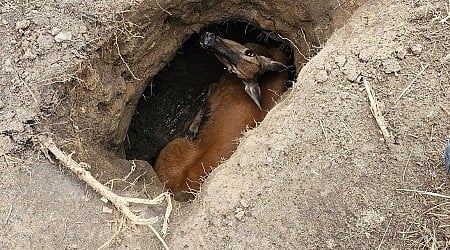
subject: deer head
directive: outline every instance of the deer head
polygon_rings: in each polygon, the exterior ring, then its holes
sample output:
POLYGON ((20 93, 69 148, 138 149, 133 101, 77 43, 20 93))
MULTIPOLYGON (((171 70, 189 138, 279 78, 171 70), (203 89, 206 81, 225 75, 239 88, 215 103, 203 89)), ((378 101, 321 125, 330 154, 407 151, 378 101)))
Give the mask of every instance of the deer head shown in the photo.
POLYGON ((282 71, 286 69, 285 65, 269 58, 258 54, 250 48, 249 48, 234 41, 222 38, 210 32, 205 32, 201 38, 200 43, 203 48, 212 52, 225 66, 229 72, 234 74, 244 82, 246 92, 256 104, 261 109, 261 91, 258 82, 258 77, 267 71, 282 71))

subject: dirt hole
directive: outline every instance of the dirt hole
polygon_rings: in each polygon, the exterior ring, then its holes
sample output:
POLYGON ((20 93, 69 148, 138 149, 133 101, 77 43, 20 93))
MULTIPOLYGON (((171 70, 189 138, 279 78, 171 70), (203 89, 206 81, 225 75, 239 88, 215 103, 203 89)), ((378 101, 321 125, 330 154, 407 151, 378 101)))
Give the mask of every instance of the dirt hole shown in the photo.
MULTIPOLYGON (((61 101, 43 112, 49 117, 47 130, 56 136, 60 147, 67 152, 75 152, 74 159, 89 163, 93 174, 102 182, 127 176, 133 182, 137 178, 147 183, 154 179, 151 168, 161 148, 174 138, 185 136, 188 127, 205 99, 209 85, 217 81, 224 71, 224 66, 212 55, 199 46, 199 36, 207 31, 243 44, 249 42, 258 43, 268 47, 283 47, 291 65, 295 65, 297 70, 313 56, 337 27, 341 26, 358 5, 356 1, 348 1, 344 8, 333 1, 326 0, 314 1, 294 1, 276 0, 270 6, 261 1, 227 2, 205 4, 201 1, 182 1, 168 1, 164 11, 152 1, 146 2, 119 18, 119 25, 108 41, 100 47, 93 48, 90 59, 85 61, 74 80, 63 86, 59 93, 61 101), (131 169, 134 173, 129 175, 131 169)), ((289 79, 294 79, 296 72, 293 66, 289 79)), ((114 188, 121 188, 116 182, 114 188)))
POLYGON ((173 59, 153 78, 147 82, 147 86, 135 109, 129 128, 125 145, 126 158, 130 160, 137 159, 146 160, 153 166, 160 150, 169 142, 175 138, 186 136, 190 125, 202 105, 207 105, 206 97, 210 84, 218 81, 225 71, 224 66, 216 57, 201 47, 199 42, 201 34, 208 31, 227 39, 233 40, 242 44, 249 43, 257 43, 269 47, 282 48, 288 61, 290 80, 294 80, 296 75, 293 50, 288 42, 283 40, 275 33, 262 30, 255 25, 244 21, 232 20, 206 26, 198 33, 194 33, 181 45, 173 59))

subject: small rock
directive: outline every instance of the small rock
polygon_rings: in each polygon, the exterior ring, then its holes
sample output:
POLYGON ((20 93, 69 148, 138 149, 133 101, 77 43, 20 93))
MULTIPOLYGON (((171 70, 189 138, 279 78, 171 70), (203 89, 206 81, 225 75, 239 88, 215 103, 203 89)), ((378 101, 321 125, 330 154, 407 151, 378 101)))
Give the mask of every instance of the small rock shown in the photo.
POLYGON ((17 114, 13 111, 6 111, 8 112, 4 113, 3 117, 3 121, 7 121, 15 117, 16 115, 17 114))
POLYGON ((79 28, 79 32, 82 34, 87 33, 87 27, 83 25, 82 24, 79 28))
POLYGON ((30 43, 28 40, 26 40, 21 43, 22 48, 26 48, 30 47, 31 44, 30 43))
POLYGON ((328 79, 328 75, 326 71, 327 70, 318 70, 317 74, 315 76, 317 82, 322 83, 327 81, 328 79))
POLYGON ((37 55, 33 52, 31 48, 30 48, 26 49, 26 50, 23 56, 23 59, 28 59, 33 60, 37 58, 37 55))
POLYGON ((398 61, 394 59, 389 59, 385 61, 384 60, 383 66, 384 64, 384 69, 385 73, 389 74, 392 73, 396 73, 400 71, 401 69, 401 67, 398 61))
POLYGON ((54 36, 58 34, 61 30, 61 29, 57 27, 53 27, 50 32, 50 34, 54 36))
POLYGON ((25 19, 25 20, 20 21, 16 22, 16 29, 20 30, 24 30, 28 28, 29 27, 31 23, 30 21, 25 19))
POLYGON ((353 68, 349 68, 344 71, 344 73, 346 76, 347 80, 351 82, 355 82, 358 77, 360 74, 360 73, 357 69, 353 68))
POLYGON ((70 41, 72 39, 72 35, 71 32, 65 32, 61 31, 54 37, 56 42, 70 41))
POLYGON ((343 67, 345 65, 346 61, 346 57, 342 55, 337 56, 335 58, 335 62, 338 66, 339 67, 343 67))
POLYGON ((416 44, 410 47, 412 53, 417 56, 421 54, 423 50, 423 46, 420 44, 416 44))
POLYGON ((329 63, 328 62, 324 64, 324 68, 325 70, 328 74, 331 73, 332 69, 333 71, 333 66, 329 63))
POLYGON ((395 50, 395 54, 397 58, 402 60, 403 59, 406 57, 407 51, 404 47, 400 47, 395 50))
POLYGON ((361 50, 358 56, 359 60, 361 60, 363 62, 368 62, 371 58, 372 54, 371 50, 367 49, 363 49, 365 50, 361 50))
POLYGON ((107 204, 105 203, 108 203, 108 199, 104 197, 101 197, 100 199, 103 203, 107 204))
POLYGON ((24 132, 25 128, 24 124, 16 119, 17 120, 11 120, 13 121, 9 122, 8 126, 8 130, 11 130, 19 132, 19 133, 24 132))
POLYGON ((37 43, 39 47, 39 48, 44 49, 51 49, 54 43, 53 38, 53 37, 47 34, 41 34, 37 39, 37 43))
POLYGON ((411 17, 409 17, 415 20, 425 19, 430 11, 429 5, 425 4, 425 5, 420 6, 414 9, 414 11, 411 11, 411 17))
POLYGON ((0 15, 0 20, 3 25, 6 25, 10 23, 0 15))
POLYGON ((248 202, 246 200, 242 199, 240 201, 241 206, 245 208, 248 208, 249 206, 248 202))
MULTIPOLYGON (((11 152, 16 145, 16 143, 12 141, 12 139, 8 136, 6 134, 0 133, 0 145, 2 145, 2 150, 5 150, 2 152, 11 152)), ((3 127, 0 127, 0 132, 2 132, 3 127)))
POLYGON ((241 208, 237 208, 236 211, 235 217, 240 220, 242 219, 245 213, 245 211, 241 208))
POLYGON ((105 206, 102 207, 102 212, 105 213, 107 213, 112 214, 113 212, 114 211, 110 208, 105 206))

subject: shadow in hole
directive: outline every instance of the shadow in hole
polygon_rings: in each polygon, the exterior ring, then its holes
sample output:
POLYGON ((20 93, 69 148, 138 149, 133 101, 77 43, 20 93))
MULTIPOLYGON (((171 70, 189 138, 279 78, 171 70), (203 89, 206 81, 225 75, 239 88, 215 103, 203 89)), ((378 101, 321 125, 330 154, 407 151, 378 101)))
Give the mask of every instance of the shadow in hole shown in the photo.
MULTIPOLYGON (((191 35, 181 46, 174 57, 154 78, 150 80, 136 108, 129 127, 128 139, 125 143, 125 150, 127 159, 138 159, 145 160, 154 165, 160 150, 169 142, 175 138, 186 136, 190 125, 195 116, 202 106, 207 104, 206 97, 210 84, 217 82, 225 71, 224 67, 214 55, 210 54, 199 45, 200 35, 207 31, 212 32, 222 37, 244 44, 249 42, 262 44, 268 47, 280 47, 284 48, 288 57, 289 65, 293 64, 293 53, 291 48, 281 41, 275 40, 269 37, 270 33, 266 33, 248 23, 240 21, 228 21, 223 23, 206 26, 200 33, 191 35)), ((290 75, 292 81, 295 77, 295 69, 293 66, 290 75)))

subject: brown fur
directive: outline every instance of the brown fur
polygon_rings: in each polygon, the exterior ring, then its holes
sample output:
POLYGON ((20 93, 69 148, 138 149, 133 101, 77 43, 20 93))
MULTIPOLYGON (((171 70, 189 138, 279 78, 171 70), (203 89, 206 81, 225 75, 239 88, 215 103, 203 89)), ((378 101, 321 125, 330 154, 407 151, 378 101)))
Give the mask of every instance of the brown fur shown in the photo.
MULTIPOLYGON (((199 190, 202 178, 218 166, 222 158, 229 158, 236 149, 238 140, 246 129, 255 127, 257 122, 261 122, 267 113, 285 90, 284 83, 287 79, 287 71, 281 72, 266 72, 259 81, 262 95, 261 105, 263 109, 259 109, 245 91, 242 80, 229 73, 225 73, 217 84, 212 87, 209 99, 210 107, 209 118, 195 140, 191 142, 185 138, 178 138, 172 141, 161 151, 156 163, 155 169, 161 181, 174 193, 199 190)), ((252 44, 247 46, 252 48, 257 54, 269 57, 280 62, 285 63, 284 53, 278 49, 268 49, 261 46, 252 44)), ((186 197, 191 199, 193 196, 186 197)))

